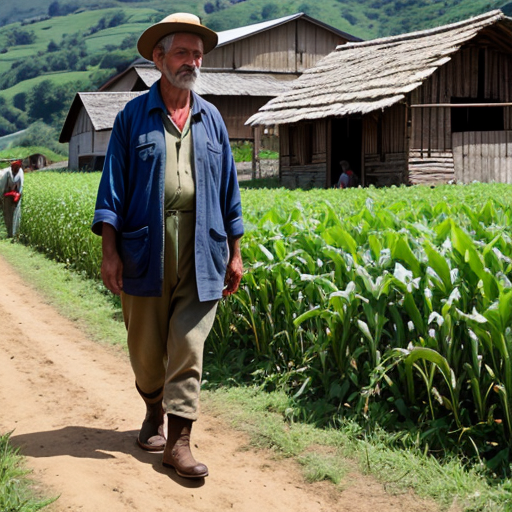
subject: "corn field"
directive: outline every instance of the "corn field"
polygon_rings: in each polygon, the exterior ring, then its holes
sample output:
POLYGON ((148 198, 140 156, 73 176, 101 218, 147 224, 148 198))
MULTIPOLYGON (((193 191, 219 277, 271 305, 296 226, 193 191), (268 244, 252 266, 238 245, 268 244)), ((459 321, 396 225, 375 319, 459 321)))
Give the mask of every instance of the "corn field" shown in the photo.
MULTIPOLYGON (((415 445, 434 452, 455 449, 501 473, 510 470, 512 434, 512 185, 476 184, 411 188, 296 191, 278 190, 242 190, 246 234, 242 244, 245 272, 239 293, 221 302, 214 327, 207 343, 205 379, 212 384, 256 381, 267 389, 285 389, 296 401, 301 420, 335 425, 347 418, 356 418, 366 428, 379 426, 395 433, 397 442, 415 445)), ((21 228, 23 241, 95 279, 100 269, 100 239, 89 233, 99 174, 36 173, 27 176, 21 228)))

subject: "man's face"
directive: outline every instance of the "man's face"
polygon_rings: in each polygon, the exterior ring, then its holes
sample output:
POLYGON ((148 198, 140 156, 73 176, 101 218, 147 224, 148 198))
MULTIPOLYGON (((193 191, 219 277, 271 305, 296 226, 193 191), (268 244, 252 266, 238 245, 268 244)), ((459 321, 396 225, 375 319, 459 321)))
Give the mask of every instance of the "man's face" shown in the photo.
POLYGON ((161 49, 155 49, 154 54, 154 62, 171 85, 180 89, 192 89, 196 79, 199 75, 199 69, 202 63, 203 51, 203 41, 199 36, 187 33, 176 33, 170 49, 165 55, 161 49))
POLYGON ((19 163, 14 163, 12 164, 11 165, 11 169, 14 175, 16 175, 18 172, 20 168, 20 167, 19 163))

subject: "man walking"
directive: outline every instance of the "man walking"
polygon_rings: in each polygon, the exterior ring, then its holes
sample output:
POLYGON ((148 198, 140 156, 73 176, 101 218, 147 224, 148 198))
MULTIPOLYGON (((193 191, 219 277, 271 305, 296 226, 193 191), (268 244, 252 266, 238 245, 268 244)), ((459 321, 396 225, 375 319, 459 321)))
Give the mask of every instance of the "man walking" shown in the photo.
POLYGON ((208 475, 208 468, 195 460, 190 451, 190 434, 193 422, 197 417, 204 342, 212 327, 219 298, 237 291, 242 275, 240 238, 243 234, 240 196, 235 167, 224 122, 216 108, 192 91, 204 55, 217 45, 217 34, 201 24, 198 17, 185 13, 175 13, 147 29, 138 40, 138 49, 142 56, 154 62, 163 75, 148 92, 129 102, 116 118, 105 160, 92 228, 95 233, 102 235, 103 258, 101 271, 105 287, 121 297, 131 363, 134 371, 137 389, 145 402, 147 411, 137 441, 142 448, 151 451, 163 451, 163 464, 174 468, 181 477, 200 478, 208 475), (167 440, 163 429, 165 413, 168 421, 167 440))
POLYGON ((3 190, 3 214, 8 238, 16 238, 18 234, 21 220, 21 199, 23 191, 24 173, 22 166, 22 159, 12 161, 10 167, 0 180, 4 182, 0 190, 3 190))

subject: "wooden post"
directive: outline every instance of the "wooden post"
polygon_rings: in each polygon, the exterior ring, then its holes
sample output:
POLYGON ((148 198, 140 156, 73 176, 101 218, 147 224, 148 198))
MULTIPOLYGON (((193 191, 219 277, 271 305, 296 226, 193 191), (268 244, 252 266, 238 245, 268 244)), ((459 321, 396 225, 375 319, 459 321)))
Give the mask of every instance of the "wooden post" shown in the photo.
POLYGON ((259 155, 261 143, 260 128, 259 126, 253 126, 253 147, 252 170, 252 178, 253 180, 257 178, 257 172, 259 169, 259 176, 261 179, 261 169, 259 155))
POLYGON ((326 123, 325 151, 326 157, 326 173, 325 188, 331 188, 332 166, 332 117, 330 117, 325 121, 326 123))

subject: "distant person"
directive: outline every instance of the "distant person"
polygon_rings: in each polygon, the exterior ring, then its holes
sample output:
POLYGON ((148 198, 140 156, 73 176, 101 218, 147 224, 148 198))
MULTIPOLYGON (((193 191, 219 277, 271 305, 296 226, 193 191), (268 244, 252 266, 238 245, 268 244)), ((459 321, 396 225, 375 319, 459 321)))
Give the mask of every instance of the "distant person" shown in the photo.
POLYGON ((357 187, 359 181, 357 176, 352 170, 350 165, 348 161, 344 160, 340 161, 342 172, 338 181, 336 188, 348 188, 357 187))
POLYGON ((8 238, 12 238, 18 235, 21 217, 21 200, 23 189, 24 173, 22 167, 22 160, 17 160, 12 162, 10 168, 6 173, 5 184, 3 190, 3 212, 8 238))

